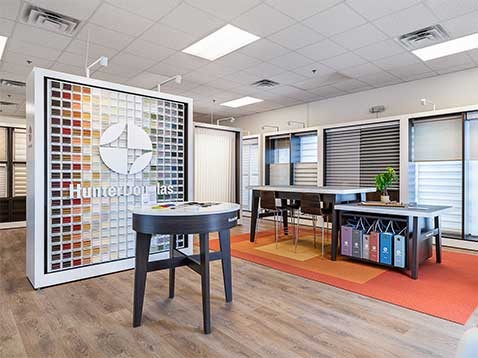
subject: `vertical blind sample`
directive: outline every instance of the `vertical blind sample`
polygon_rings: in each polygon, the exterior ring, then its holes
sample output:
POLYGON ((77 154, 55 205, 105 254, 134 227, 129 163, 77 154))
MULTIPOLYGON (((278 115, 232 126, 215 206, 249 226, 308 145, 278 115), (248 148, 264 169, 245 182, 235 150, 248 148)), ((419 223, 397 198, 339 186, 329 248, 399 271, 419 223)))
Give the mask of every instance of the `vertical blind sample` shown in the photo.
POLYGON ((5 128, 0 128, 0 161, 6 161, 7 159, 7 129, 5 128))
POLYGON ((242 152, 242 206, 244 210, 250 211, 251 209, 252 190, 248 188, 251 186, 259 185, 259 144, 257 138, 243 139, 242 152))
POLYGON ((8 192, 7 187, 8 189, 8 184, 7 165, 5 164, 0 164, 0 197, 3 198, 7 197, 8 196, 8 192))
POLYGON ((26 196, 26 165, 24 164, 14 164, 13 169, 13 196, 17 197, 18 196, 26 196))
POLYGON ((14 161, 20 161, 25 162, 26 160, 26 131, 23 129, 15 129, 13 133, 13 143, 14 161))
MULTIPOLYGON (((358 186, 375 187, 375 176, 390 167, 394 168, 399 176, 400 152, 400 128, 399 121, 392 121, 383 123, 350 127, 336 128, 325 130, 325 184, 331 186, 358 186)), ((396 182, 390 189, 398 189, 400 183, 396 182)))
POLYGON ((195 155, 195 172, 194 176, 195 184, 195 199, 201 201, 237 202, 235 196, 236 188, 236 132, 228 131, 200 127, 196 127, 194 131, 195 155))
POLYGON ((444 232, 450 235, 462 235, 462 149, 463 145, 462 136, 462 124, 461 115, 429 119, 417 119, 411 121, 410 136, 410 163, 409 168, 410 200, 425 205, 442 205, 453 206, 450 210, 442 215, 442 227, 444 232))

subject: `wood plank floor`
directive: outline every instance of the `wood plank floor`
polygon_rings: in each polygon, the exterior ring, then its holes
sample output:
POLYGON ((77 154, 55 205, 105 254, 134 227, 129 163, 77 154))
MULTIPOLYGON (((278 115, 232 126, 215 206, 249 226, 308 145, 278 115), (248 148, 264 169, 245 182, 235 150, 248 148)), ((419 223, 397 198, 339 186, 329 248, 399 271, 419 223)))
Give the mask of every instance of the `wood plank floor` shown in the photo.
MULTIPOLYGON (((452 357, 458 341, 466 327, 368 298, 326 285, 277 271, 238 259, 233 259, 234 302, 226 305, 224 300, 220 262, 212 263, 211 295, 213 332, 207 336, 202 333, 201 301, 199 276, 187 268, 177 268, 176 298, 168 300, 167 271, 150 273, 148 277, 142 327, 132 329, 133 270, 34 291, 25 277, 25 229, 0 230, 0 357, 229 357, 452 357)), ((248 231, 248 224, 233 229, 234 233, 248 231)))

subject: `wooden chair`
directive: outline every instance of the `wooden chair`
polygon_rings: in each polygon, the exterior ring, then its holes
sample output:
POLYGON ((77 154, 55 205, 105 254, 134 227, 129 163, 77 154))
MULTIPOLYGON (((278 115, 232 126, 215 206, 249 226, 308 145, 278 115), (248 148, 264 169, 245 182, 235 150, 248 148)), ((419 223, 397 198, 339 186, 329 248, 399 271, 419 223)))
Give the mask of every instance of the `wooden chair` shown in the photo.
MULTIPOLYGON (((322 217, 322 255, 324 255, 325 229, 325 223, 329 224, 328 223, 330 217, 331 219, 332 209, 327 207, 322 207, 321 194, 303 193, 301 195, 300 204, 299 221, 300 219, 300 214, 307 214, 312 216, 313 227, 314 243, 314 249, 316 246, 316 231, 317 217, 322 217)), ((295 250, 296 250, 298 242, 299 234, 299 225, 296 229, 295 250)))

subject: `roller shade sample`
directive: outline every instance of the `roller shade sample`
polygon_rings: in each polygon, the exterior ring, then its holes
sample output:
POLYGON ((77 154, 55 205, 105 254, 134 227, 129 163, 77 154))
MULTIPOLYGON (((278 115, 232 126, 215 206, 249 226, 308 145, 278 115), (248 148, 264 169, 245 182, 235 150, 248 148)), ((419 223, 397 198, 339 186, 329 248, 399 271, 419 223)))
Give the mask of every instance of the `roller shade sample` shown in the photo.
POLYGON ((6 161, 7 159, 7 132, 6 128, 0 128, 0 161, 6 161))
POLYGON ((13 169, 13 196, 17 197, 18 196, 26 196, 26 165, 24 164, 14 164, 13 169))
MULTIPOLYGON (((384 123, 350 127, 336 128, 325 130, 325 185, 350 186, 360 186, 375 187, 374 177, 389 167, 393 167, 399 176, 400 152, 400 128, 399 121, 393 121, 384 123)), ((398 189, 400 183, 396 182, 390 189, 398 189)))
POLYGON ((25 162, 26 160, 26 131, 23 129, 15 129, 13 133, 13 141, 14 161, 21 161, 25 162))
POLYGON ((8 195, 8 189, 7 191, 8 186, 7 165, 5 164, 0 164, 0 197, 3 198, 7 197, 8 195))

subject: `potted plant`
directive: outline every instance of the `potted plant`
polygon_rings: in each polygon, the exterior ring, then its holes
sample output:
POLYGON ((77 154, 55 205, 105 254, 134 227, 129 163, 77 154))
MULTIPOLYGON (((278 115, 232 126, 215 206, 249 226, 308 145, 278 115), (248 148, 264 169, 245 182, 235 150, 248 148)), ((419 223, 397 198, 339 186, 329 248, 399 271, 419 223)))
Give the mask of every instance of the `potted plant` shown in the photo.
POLYGON ((388 167, 386 171, 383 173, 379 174, 375 176, 375 180, 377 191, 381 192, 381 201, 385 203, 386 203, 390 202, 390 198, 388 193, 388 189, 394 182, 398 180, 398 177, 394 169, 390 167, 388 167))

